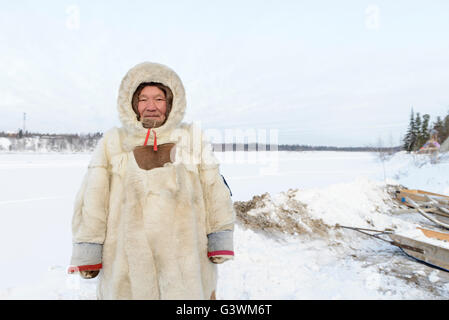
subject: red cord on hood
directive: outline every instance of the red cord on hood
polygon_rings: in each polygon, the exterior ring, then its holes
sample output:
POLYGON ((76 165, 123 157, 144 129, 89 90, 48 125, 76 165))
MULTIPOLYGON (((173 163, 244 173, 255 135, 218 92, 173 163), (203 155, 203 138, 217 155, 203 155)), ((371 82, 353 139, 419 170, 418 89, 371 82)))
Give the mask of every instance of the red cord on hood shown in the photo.
POLYGON ((156 133, 153 129, 154 137, 153 150, 156 151, 157 151, 157 144, 156 133))
MULTIPOLYGON (((156 151, 157 151, 157 140, 156 133, 153 129, 154 137, 153 150, 156 151)), ((151 129, 148 129, 148 130, 144 144, 144 146, 146 146, 149 138, 150 132, 151 129)))

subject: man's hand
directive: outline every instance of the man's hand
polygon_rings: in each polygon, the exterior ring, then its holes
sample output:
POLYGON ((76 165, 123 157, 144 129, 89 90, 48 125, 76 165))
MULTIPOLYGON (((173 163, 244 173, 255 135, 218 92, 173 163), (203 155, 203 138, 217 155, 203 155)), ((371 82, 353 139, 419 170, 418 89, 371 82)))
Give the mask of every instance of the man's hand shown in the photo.
POLYGON ((218 256, 213 256, 209 257, 209 258, 211 262, 216 264, 220 264, 228 260, 233 259, 233 256, 229 255, 220 255, 218 256))
POLYGON ((95 270, 93 271, 81 271, 79 272, 81 277, 85 279, 90 279, 94 278, 99 274, 99 270, 95 270))

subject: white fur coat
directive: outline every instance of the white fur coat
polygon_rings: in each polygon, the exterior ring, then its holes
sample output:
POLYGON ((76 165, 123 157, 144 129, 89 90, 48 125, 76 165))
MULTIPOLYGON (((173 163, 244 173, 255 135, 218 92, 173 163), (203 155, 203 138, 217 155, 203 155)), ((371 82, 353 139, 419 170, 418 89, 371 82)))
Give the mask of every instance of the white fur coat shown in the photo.
MULTIPOLYGON (((103 245, 102 264, 97 293, 99 299, 208 299, 216 288, 217 278, 216 266, 208 258, 208 234, 225 230, 233 230, 235 216, 229 191, 224 183, 219 171, 219 166, 208 142, 204 140, 201 130, 192 125, 182 123, 186 105, 185 93, 181 80, 172 70, 163 65, 146 62, 133 67, 122 80, 118 98, 118 109, 122 127, 109 130, 100 141, 92 157, 88 170, 76 199, 72 228, 74 243, 93 243, 103 245), (175 162, 150 170, 143 170, 138 167, 132 152, 135 147, 143 145, 147 132, 137 120, 131 105, 132 96, 139 83, 152 81, 162 83, 170 87, 174 95, 172 109, 165 124, 155 130, 158 144, 176 142, 175 162)), ((153 142, 153 132, 149 141, 153 142)))

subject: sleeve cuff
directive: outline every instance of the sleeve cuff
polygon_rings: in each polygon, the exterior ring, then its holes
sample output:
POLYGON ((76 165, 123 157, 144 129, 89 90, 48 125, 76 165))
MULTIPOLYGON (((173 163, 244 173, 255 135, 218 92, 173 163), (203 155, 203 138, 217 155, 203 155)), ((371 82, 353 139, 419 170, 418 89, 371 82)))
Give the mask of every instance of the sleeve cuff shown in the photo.
POLYGON ((207 254, 209 258, 216 257, 216 258, 220 257, 225 259, 229 259, 234 256, 233 241, 233 230, 227 230, 215 232, 208 234, 208 254, 207 254))
POLYGON ((91 271, 98 270, 102 268, 102 251, 103 245, 95 243, 73 243, 71 263, 68 272, 73 273, 81 271, 91 271))
POLYGON ((208 257, 219 256, 234 256, 234 251, 226 250, 218 250, 220 251, 216 251, 208 252, 208 257))
POLYGON ((102 264, 98 264, 96 265, 92 265, 74 266, 69 266, 67 273, 71 274, 82 271, 96 271, 101 269, 102 268, 102 264))

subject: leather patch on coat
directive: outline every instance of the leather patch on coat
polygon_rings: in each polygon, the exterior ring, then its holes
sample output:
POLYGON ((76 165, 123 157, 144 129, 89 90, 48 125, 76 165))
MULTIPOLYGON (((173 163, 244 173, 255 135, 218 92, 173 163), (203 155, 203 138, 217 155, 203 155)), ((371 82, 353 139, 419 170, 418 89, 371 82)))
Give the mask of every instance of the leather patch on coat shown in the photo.
POLYGON ((154 151, 152 145, 140 146, 136 147, 133 151, 134 156, 139 168, 146 170, 150 170, 154 168, 163 167, 165 163, 169 162, 173 162, 171 158, 172 148, 176 145, 173 143, 165 143, 157 146, 158 151, 154 151))

